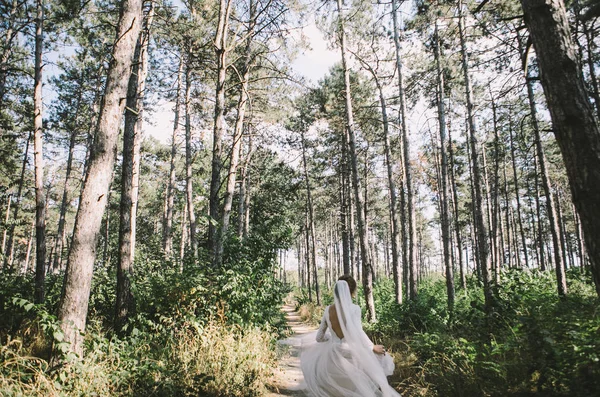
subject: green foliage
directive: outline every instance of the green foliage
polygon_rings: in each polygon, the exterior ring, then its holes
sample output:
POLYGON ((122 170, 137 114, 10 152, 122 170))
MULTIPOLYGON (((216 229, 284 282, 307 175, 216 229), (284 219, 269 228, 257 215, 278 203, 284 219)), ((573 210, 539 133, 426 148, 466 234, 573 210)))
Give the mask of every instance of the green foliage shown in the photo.
POLYGON ((600 316, 598 312, 598 300, 589 284, 577 270, 569 273, 570 295, 563 299, 557 297, 554 276, 549 272, 514 270, 504 273, 496 291, 496 300, 491 320, 487 319, 482 307, 483 296, 476 280, 470 279, 468 291, 457 291, 457 303, 451 316, 447 310, 444 280, 427 280, 421 286, 418 298, 399 306, 393 303, 393 284, 388 281, 378 283, 375 293, 379 322, 370 329, 373 334, 391 340, 405 340, 417 358, 416 366, 418 370, 407 376, 415 382, 423 377, 433 395, 456 396, 504 396, 508 395, 581 396, 596 395, 600 389, 600 316))
MULTIPOLYGON (((3 343, 1 354, 4 363, 0 368, 0 386, 6 395, 66 395, 130 396, 163 395, 259 396, 265 393, 264 387, 275 363, 273 342, 286 327, 279 306, 288 290, 273 276, 271 260, 227 262, 222 269, 215 270, 199 263, 186 263, 183 269, 150 258, 142 252, 136 260, 136 274, 131 283, 136 299, 136 312, 124 329, 124 336, 119 337, 110 330, 114 311, 114 268, 97 267, 93 281, 85 343, 85 355, 83 361, 65 356, 67 365, 52 369, 48 363, 51 351, 66 352, 68 348, 56 317, 50 314, 49 309, 54 307, 58 295, 51 293, 45 306, 32 304, 29 300, 33 294, 32 278, 2 275, 0 292, 3 299, 2 312, 6 320, 1 331, 3 343)), ((49 277, 49 283, 59 277, 49 277)))
POLYGON ((17 340, 9 341, 0 348, 0 388, 5 396, 79 396, 84 395, 107 396, 185 396, 200 395, 223 396, 257 396, 265 394, 264 384, 270 374, 275 358, 271 347, 272 335, 257 328, 232 328, 216 323, 209 323, 198 329, 177 329, 172 335, 145 333, 135 329, 128 340, 108 338, 96 330, 88 333, 86 340, 86 355, 84 360, 76 360, 51 372, 45 360, 30 356, 24 352, 21 342, 17 340))

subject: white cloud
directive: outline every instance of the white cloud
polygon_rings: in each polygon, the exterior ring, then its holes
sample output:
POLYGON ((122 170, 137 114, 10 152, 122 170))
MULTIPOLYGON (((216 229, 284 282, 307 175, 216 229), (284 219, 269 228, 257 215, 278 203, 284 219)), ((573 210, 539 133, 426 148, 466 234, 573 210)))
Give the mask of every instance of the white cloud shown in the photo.
POLYGON ((310 49, 304 51, 293 61, 292 66, 296 71, 314 83, 323 77, 328 73, 330 67, 341 60, 340 52, 329 49, 323 34, 313 22, 303 28, 303 33, 306 37, 310 45, 310 49))
POLYGON ((149 116, 148 120, 144 120, 144 130, 145 134, 150 135, 162 143, 166 144, 171 142, 173 127, 174 111, 173 113, 174 102, 160 102, 155 108, 149 116))

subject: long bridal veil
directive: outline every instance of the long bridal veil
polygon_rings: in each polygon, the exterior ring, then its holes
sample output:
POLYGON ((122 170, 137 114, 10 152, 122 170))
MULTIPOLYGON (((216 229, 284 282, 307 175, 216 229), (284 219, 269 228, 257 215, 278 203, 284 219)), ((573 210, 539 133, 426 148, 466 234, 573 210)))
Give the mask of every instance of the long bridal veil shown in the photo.
POLYGON ((400 395, 388 384, 386 375, 380 361, 372 350, 372 344, 362 329, 360 315, 360 309, 352 303, 350 291, 347 282, 342 280, 336 283, 334 291, 335 305, 338 319, 343 335, 343 339, 336 338, 333 330, 330 340, 324 343, 313 343, 308 346, 304 345, 301 360, 301 364, 307 389, 314 397, 399 397, 400 395))

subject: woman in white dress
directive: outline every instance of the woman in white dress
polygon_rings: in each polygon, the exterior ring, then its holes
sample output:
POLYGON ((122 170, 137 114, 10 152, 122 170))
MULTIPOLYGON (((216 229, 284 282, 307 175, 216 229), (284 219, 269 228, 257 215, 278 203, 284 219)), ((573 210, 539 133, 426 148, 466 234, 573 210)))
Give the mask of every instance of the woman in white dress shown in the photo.
POLYGON ((325 308, 322 320, 313 342, 304 343, 301 358, 301 366, 307 389, 312 397, 397 397, 401 396, 388 383, 386 376, 393 372, 393 360, 385 351, 383 345, 374 345, 362 329, 360 307, 351 302, 356 289, 356 282, 349 276, 343 276, 335 283, 334 294, 334 304, 325 308))

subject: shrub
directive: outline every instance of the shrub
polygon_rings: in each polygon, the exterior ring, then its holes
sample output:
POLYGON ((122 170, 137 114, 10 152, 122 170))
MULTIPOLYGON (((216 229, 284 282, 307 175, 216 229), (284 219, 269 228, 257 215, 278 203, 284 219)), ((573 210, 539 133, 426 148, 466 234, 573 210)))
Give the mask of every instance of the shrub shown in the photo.
POLYGON ((114 338, 109 339, 93 330, 88 333, 86 340, 86 354, 84 360, 73 360, 60 368, 50 369, 48 361, 25 354, 20 341, 12 340, 0 348, 0 388, 5 396, 79 396, 83 395, 108 396, 195 396, 199 395, 222 396, 257 396, 265 394, 265 385, 275 364, 275 354, 272 346, 274 335, 258 328, 227 327, 223 324, 209 323, 204 327, 195 329, 182 329, 169 336, 152 334, 135 329, 127 341, 114 338))
POLYGON ((445 280, 427 280, 420 285, 419 294, 415 300, 396 305, 393 298, 393 285, 390 281, 379 282, 374 291, 378 313, 378 323, 368 327, 371 335, 389 345, 405 343, 409 346, 403 353, 417 356, 411 371, 405 371, 403 384, 418 384, 424 387, 404 389, 404 395, 482 396, 531 395, 556 396, 584 396, 597 395, 600 391, 600 316, 598 309, 598 299, 588 281, 577 269, 568 272, 569 294, 566 298, 558 298, 553 273, 512 269, 504 273, 495 291, 495 299, 491 318, 487 318, 483 308, 482 290, 476 279, 470 279, 468 291, 457 290, 454 310, 451 315, 446 307, 445 280))

